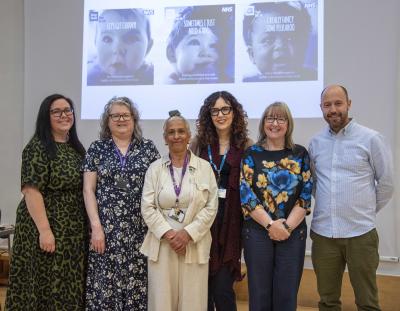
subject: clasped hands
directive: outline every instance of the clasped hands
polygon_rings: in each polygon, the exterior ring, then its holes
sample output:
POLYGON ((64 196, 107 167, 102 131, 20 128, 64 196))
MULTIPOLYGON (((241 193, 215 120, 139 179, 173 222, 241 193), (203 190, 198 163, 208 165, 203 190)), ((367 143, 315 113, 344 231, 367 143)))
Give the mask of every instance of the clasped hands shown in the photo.
POLYGON ((190 236, 185 229, 182 229, 178 231, 171 229, 170 228, 163 236, 164 239, 168 241, 171 248, 179 255, 185 255, 186 251, 186 247, 188 243, 192 240, 190 236))
POLYGON ((278 219, 273 222, 268 231, 268 234, 271 240, 278 241, 283 241, 288 239, 290 235, 290 234, 283 224, 284 221, 286 221, 286 219, 278 219))

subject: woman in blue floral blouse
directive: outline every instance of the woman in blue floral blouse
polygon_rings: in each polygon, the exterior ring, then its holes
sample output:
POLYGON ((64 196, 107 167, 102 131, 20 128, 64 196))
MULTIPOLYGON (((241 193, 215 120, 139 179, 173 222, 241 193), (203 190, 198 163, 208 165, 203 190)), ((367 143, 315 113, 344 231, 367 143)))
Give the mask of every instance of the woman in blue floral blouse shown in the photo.
POLYGON ((295 311, 297 304, 297 294, 303 270, 307 230, 305 219, 305 215, 310 212, 312 184, 310 169, 309 155, 304 147, 293 143, 292 136, 294 124, 289 108, 285 103, 275 102, 266 108, 261 118, 257 143, 246 150, 241 163, 241 203, 244 216, 243 236, 244 256, 248 273, 249 295, 249 310, 288 311, 295 311))

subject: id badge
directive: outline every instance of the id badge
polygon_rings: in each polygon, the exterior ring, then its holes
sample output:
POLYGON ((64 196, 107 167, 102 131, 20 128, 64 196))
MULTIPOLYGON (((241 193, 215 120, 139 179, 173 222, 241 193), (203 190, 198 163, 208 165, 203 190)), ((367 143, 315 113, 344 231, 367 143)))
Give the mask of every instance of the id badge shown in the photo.
POLYGON ((219 188, 218 191, 218 197, 221 198, 225 199, 226 198, 226 194, 227 190, 222 188, 219 188))
POLYGON ((120 190, 127 191, 129 187, 129 183, 127 179, 120 176, 116 176, 114 179, 115 181, 115 187, 120 190))
POLYGON ((180 210, 176 211, 173 207, 168 214, 168 217, 180 223, 182 223, 184 219, 185 215, 186 214, 182 211, 180 210))

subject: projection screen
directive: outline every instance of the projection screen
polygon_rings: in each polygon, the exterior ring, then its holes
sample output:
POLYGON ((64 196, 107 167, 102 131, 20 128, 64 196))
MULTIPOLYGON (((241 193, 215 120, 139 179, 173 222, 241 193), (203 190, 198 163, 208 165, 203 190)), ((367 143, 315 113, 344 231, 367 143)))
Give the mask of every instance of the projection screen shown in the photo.
POLYGON ((259 118, 265 106, 259 103, 271 102, 277 98, 288 103, 295 118, 320 117, 320 110, 315 104, 323 84, 323 0, 283 1, 243 1, 205 0, 201 2, 184 0, 170 1, 86 0, 84 7, 84 26, 82 60, 82 119, 97 119, 102 111, 105 102, 115 96, 124 95, 134 99, 143 119, 163 119, 169 110, 178 109, 189 119, 195 119, 204 98, 214 91, 224 89, 232 92, 243 102, 249 118, 259 118))

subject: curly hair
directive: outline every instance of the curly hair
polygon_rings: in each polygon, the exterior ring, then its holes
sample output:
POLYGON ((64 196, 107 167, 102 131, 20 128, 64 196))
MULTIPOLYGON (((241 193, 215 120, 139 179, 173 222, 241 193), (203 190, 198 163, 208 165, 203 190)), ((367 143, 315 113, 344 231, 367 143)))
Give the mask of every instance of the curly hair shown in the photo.
POLYGON ((134 127, 132 137, 132 141, 134 138, 141 142, 142 139, 142 132, 141 128, 139 124, 139 113, 133 102, 127 97, 114 97, 108 101, 104 108, 103 112, 100 119, 100 131, 99 135, 102 140, 108 139, 112 138, 108 122, 111 109, 114 104, 125 106, 128 108, 132 116, 134 127))
POLYGON ((230 139, 231 144, 239 148, 244 148, 248 140, 247 115, 242 106, 232 94, 226 91, 219 91, 213 93, 206 98, 200 110, 196 124, 197 126, 197 137, 200 150, 209 144, 213 144, 218 142, 218 134, 212 120, 210 111, 213 107, 218 99, 221 98, 233 108, 233 119, 231 128, 230 139))

